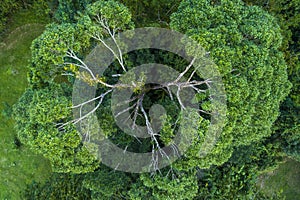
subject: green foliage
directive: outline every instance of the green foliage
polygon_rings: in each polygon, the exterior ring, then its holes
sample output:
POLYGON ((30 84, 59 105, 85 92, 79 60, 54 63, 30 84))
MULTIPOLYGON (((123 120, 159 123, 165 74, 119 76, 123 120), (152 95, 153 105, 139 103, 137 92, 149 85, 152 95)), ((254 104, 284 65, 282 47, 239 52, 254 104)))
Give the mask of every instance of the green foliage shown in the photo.
POLYGON ((1 114, 3 117, 9 119, 11 117, 12 113, 12 108, 7 102, 3 102, 3 107, 4 107, 1 114))
POLYGON ((0 33, 4 30, 8 15, 16 9, 17 9, 19 5, 17 0, 3 0, 0 5, 0 33))
POLYGON ((211 155, 205 156, 209 159, 206 163, 223 164, 217 160, 223 158, 223 162, 229 159, 233 146, 248 145, 263 138, 271 134, 271 127, 278 115, 279 104, 287 94, 290 88, 290 84, 287 79, 287 66, 284 60, 283 54, 278 50, 281 44, 280 28, 273 17, 258 7, 245 6, 242 1, 236 0, 232 1, 224 0, 219 1, 201 0, 199 1, 182 1, 177 12, 171 16, 171 27, 176 30, 187 34, 196 40, 209 52, 211 57, 216 64, 223 77, 223 81, 226 91, 228 112, 226 125, 211 155))
POLYGON ((229 163, 225 163, 222 167, 212 167, 208 170, 202 170, 198 171, 199 179, 199 189, 197 197, 194 199, 224 200, 231 199, 229 200, 240 199, 246 199, 275 200, 280 200, 284 198, 280 192, 275 193, 271 196, 267 196, 257 187, 256 182, 257 176, 256 169, 249 165, 243 165, 245 166, 237 165, 233 165, 229 163))
POLYGON ((157 26, 161 26, 165 27, 168 26, 169 20, 170 22, 169 16, 170 16, 172 12, 176 11, 177 8, 181 1, 182 0, 133 0, 135 1, 129 0, 118 0, 122 3, 129 8, 133 16, 133 20, 138 27, 152 26, 156 27, 157 26))
MULTIPOLYGON (((50 9, 48 5, 47 0, 2 0, 0 4, 0 35, 1 35, 8 32, 12 30, 10 26, 7 25, 7 21, 12 19, 13 18, 19 14, 17 13, 29 11, 30 9, 34 9, 34 13, 30 13, 35 16, 35 18, 46 20, 45 19, 49 17, 50 9)), ((18 26, 14 26, 14 29, 15 28, 21 25, 19 24, 18 26)), ((30 21, 31 24, 34 21, 30 21)), ((25 24, 20 24, 23 25, 25 24)))
POLYGON ((14 111, 16 123, 16 128, 18 131, 18 136, 21 142, 31 147, 35 151, 40 153, 50 160, 54 172, 68 172, 81 173, 91 171, 98 167, 98 163, 93 156, 89 154, 88 150, 83 147, 81 141, 81 137, 74 126, 68 126, 64 129, 60 130, 54 126, 58 126, 71 116, 70 101, 63 95, 63 91, 60 85, 53 84, 48 87, 49 88, 37 90, 28 89, 19 100, 18 104, 14 106, 14 111))
POLYGON ((247 166, 236 166, 229 164, 225 164, 221 167, 212 167, 208 170, 203 171, 199 171, 199 175, 202 177, 199 179, 199 188, 198 199, 204 199, 202 198, 211 199, 250 199, 254 197, 253 188, 250 189, 249 187, 255 187, 255 179, 256 171, 255 169, 251 169, 247 166))
POLYGON ((50 4, 49 6, 50 2, 49 0, 33 0, 33 2, 31 2, 32 6, 31 4, 31 9, 35 10, 36 19, 37 18, 42 18, 40 17, 49 18, 51 13, 50 4))
POLYGON ((264 142, 255 143, 248 146, 241 146, 235 149, 229 161, 220 166, 212 166, 208 169, 199 169, 197 174, 198 176, 199 191, 197 199, 251 199, 255 198, 262 199, 281 199, 282 197, 280 194, 276 195, 272 198, 270 196, 266 196, 261 192, 257 186, 257 179, 261 172, 266 171, 271 171, 275 169, 280 158, 278 155, 278 147, 272 145, 267 141, 262 141, 264 142))
MULTIPOLYGON (((128 9, 128 8, 124 6, 124 5, 111 0, 107 1, 98 1, 94 3, 89 5, 87 8, 87 12, 89 16, 93 19, 97 19, 97 16, 103 19, 104 19, 105 24, 106 22, 109 27, 110 28, 116 30, 124 30, 128 29, 133 28, 133 24, 131 20, 131 14, 128 9)), ((104 33, 104 29, 103 31, 100 31, 100 33, 104 33)))
MULTIPOLYGON (((264 193, 268 196, 272 196, 278 192, 278 191, 282 191, 282 196, 286 196, 286 200, 295 200, 300 194, 299 181, 300 183, 300 163, 296 161, 289 159, 285 158, 284 162, 280 164, 278 168, 270 173, 264 174, 260 177, 260 181, 258 182, 261 187, 263 193, 264 193)), ((280 198, 283 199, 285 198, 280 198)))
MULTIPOLYGON (((228 101, 228 113, 225 127, 212 152, 203 158, 198 151, 205 145, 204 136, 210 121, 193 110, 188 110, 186 115, 179 111, 178 105, 166 97, 166 93, 153 92, 145 95, 144 105, 147 110, 155 103, 163 105, 168 112, 163 116, 164 121, 159 142, 163 145, 171 144, 178 119, 186 136, 197 138, 182 158, 172 165, 173 169, 163 169, 163 173, 153 176, 149 174, 131 175, 101 167, 99 163, 83 145, 81 136, 73 125, 67 125, 62 129, 61 124, 71 120, 70 84, 61 84, 67 80, 59 76, 65 70, 75 73, 78 69, 74 65, 66 66, 62 63, 70 61, 66 56, 67 51, 71 49, 82 59, 96 43, 89 34, 98 33, 100 40, 110 35, 101 23, 117 32, 134 28, 132 18, 140 25, 152 23, 164 23, 168 26, 169 15, 180 1, 122 1, 130 8, 111 0, 93 2, 89 0, 81 1, 59 1, 56 17, 60 24, 50 24, 47 29, 32 45, 32 58, 29 75, 30 88, 25 92, 14 109, 14 114, 17 124, 18 136, 21 142, 50 160, 54 172, 90 173, 86 175, 56 174, 44 185, 33 184, 26 194, 28 199, 205 199, 250 199, 261 195, 260 199, 266 198, 256 190, 255 182, 259 171, 267 171, 274 168, 278 158, 278 143, 273 144, 260 140, 271 135, 271 128, 278 115, 279 104, 288 93, 290 85, 287 79, 286 65, 282 48, 281 30, 274 18, 259 7, 247 7, 239 0, 186 0, 182 1, 177 12, 171 16, 171 28, 187 34, 196 40, 208 51, 221 72, 226 89, 228 101), (188 129, 191 125, 197 129, 188 129)), ((111 103, 109 98, 103 102, 103 106, 98 110, 97 115, 104 134, 122 147, 129 146, 128 150, 148 151, 151 149, 149 140, 142 140, 139 145, 134 138, 127 136, 116 127, 110 109, 111 103)), ((185 63, 170 53, 152 50, 141 50, 140 54, 135 52, 127 55, 125 59, 129 69, 138 63, 146 63, 150 60, 155 63, 170 64, 175 69, 181 71, 185 63)), ((288 126, 285 141, 291 155, 298 151, 299 139, 295 126, 288 126)), ((202 110, 211 111, 211 105, 207 101, 207 94, 196 97, 195 101, 200 102, 202 110)), ((114 63, 112 69, 107 70, 107 76, 100 79, 110 82, 116 81, 108 75, 120 73, 114 63)), ((136 91, 136 95, 147 86, 141 80, 141 86, 136 91)), ((287 121, 291 119, 290 112, 286 116, 287 121)), ((97 93, 104 89, 99 87, 97 93)), ((137 122, 142 124, 141 120, 137 118, 137 122)), ((297 117, 297 112, 291 115, 297 117)), ((293 99, 299 98, 294 94, 293 99)), ((293 24, 298 20, 294 19, 293 24)))
POLYGON ((299 94, 300 88, 300 64, 299 60, 300 52, 299 43, 300 45, 300 39, 299 35, 300 31, 300 2, 296 0, 284 1, 286 0, 272 0, 265 2, 248 0, 247 3, 263 6, 263 8, 271 13, 276 17, 281 29, 283 40, 281 48, 284 53, 285 59, 288 65, 287 69, 289 78, 293 86, 289 95, 283 103, 282 103, 280 108, 281 114, 274 127, 274 130, 277 136, 276 141, 280 143, 283 150, 288 155, 299 161, 300 156, 300 148, 299 141, 300 133, 299 129, 300 123, 300 119, 299 115, 300 109, 300 98, 299 94))
POLYGON ((188 199, 192 199, 197 196, 197 180, 196 175, 194 170, 190 172, 175 172, 177 173, 170 172, 169 176, 168 173, 162 174, 157 174, 152 177, 148 174, 142 174, 138 182, 134 184, 129 192, 129 199, 138 200, 146 199, 153 200, 175 199, 182 200, 188 199))
POLYGON ((300 1, 290 0, 292 1, 271 1, 268 10, 275 15, 280 23, 284 37, 284 45, 282 48, 285 52, 285 56, 288 63, 288 71, 289 79, 293 85, 292 89, 288 97, 281 105, 281 115, 276 124, 275 129, 276 133, 280 135, 280 141, 284 150, 288 155, 297 160, 300 161, 300 119, 299 115, 300 111, 300 98, 299 94, 300 88, 300 47, 299 49, 300 39, 299 35, 300 31, 300 1))
POLYGON ((83 183, 84 187, 89 189, 91 192, 91 196, 93 200, 97 200, 97 199, 101 200, 116 199, 121 199, 125 196, 130 185, 129 186, 130 181, 129 177, 123 172, 115 171, 102 166, 101 168, 94 172, 86 175, 83 183))
POLYGON ((76 17, 78 17, 80 12, 83 12, 88 4, 92 2, 92 0, 58 0, 58 7, 55 12, 54 16, 56 20, 60 23, 69 23, 76 22, 76 17))
POLYGON ((80 52, 81 48, 83 49, 89 45, 89 38, 84 35, 83 30, 77 27, 72 24, 64 24, 60 25, 50 24, 47 28, 43 34, 39 37, 33 41, 31 48, 32 52, 32 58, 30 67, 29 77, 29 81, 32 86, 36 87, 40 87, 48 83, 53 81, 56 77, 62 73, 63 69, 62 65, 64 62, 64 58, 68 49, 72 48, 75 52, 80 52))
POLYGON ((65 54, 71 49, 77 54, 85 54, 90 45, 90 32, 96 30, 103 34, 103 37, 108 34, 93 18, 100 15, 104 20, 109 20, 108 26, 111 28, 117 28, 124 29, 132 27, 131 16, 127 9, 122 5, 113 1, 99 1, 88 6, 87 11, 87 15, 81 15, 78 24, 63 23, 59 25, 55 24, 50 24, 42 35, 34 41, 31 48, 32 54, 29 76, 30 89, 25 92, 15 107, 16 128, 21 142, 31 147, 33 150, 42 154, 49 159, 55 172, 70 172, 79 173, 90 172, 97 168, 99 163, 82 144, 81 137, 74 126, 70 124, 62 128, 61 125, 71 119, 70 84, 54 83, 59 80, 61 74, 65 69, 73 72, 77 69, 63 65, 68 61, 65 54))
MULTIPOLYGON (((280 0, 261 1, 253 0, 245 0, 246 3, 252 5, 256 5, 260 6, 271 13, 272 14, 276 17, 278 22, 281 27, 282 31, 281 32, 283 36, 283 42, 282 49, 286 51, 288 49, 299 53, 299 45, 298 47, 299 41, 299 25, 300 21, 299 18, 300 14, 299 9, 300 5, 299 1, 295 0, 288 0, 290 1, 280 0)), ((287 53, 289 52, 285 52, 288 59, 292 59, 290 58, 296 56, 290 53, 292 53, 293 52, 287 53)))
MULTIPOLYGON (((208 128, 210 122, 202 117, 198 115, 198 113, 194 110, 191 109, 187 111, 188 115, 184 116, 181 120, 181 126, 180 128, 184 136, 181 137, 188 138, 193 138, 194 141, 192 143, 189 147, 184 147, 188 149, 187 150, 181 159, 180 159, 174 163, 174 168, 180 170, 184 170, 184 171, 192 169, 196 167, 206 168, 209 167, 209 158, 203 158, 201 153, 201 149, 205 144, 205 139, 204 135, 208 128), (192 129, 188 127, 194 127, 192 129)), ((217 162, 220 162, 221 164, 226 161, 227 157, 223 154, 223 158, 216 158, 217 162)), ((180 148, 184 148, 183 145, 188 145, 184 143, 180 143, 180 148)))
POLYGON ((132 28, 131 16, 126 7, 112 1, 99 1, 88 6, 87 11, 88 15, 82 15, 79 19, 79 23, 76 25, 68 23, 64 23, 59 25, 55 24, 50 24, 42 35, 34 41, 31 48, 32 52, 32 61, 30 66, 29 81, 32 86, 37 87, 41 87, 47 83, 52 81, 63 72, 64 68, 62 66, 65 61, 66 52, 71 49, 78 54, 85 52, 90 45, 90 37, 88 33, 98 31, 106 36, 108 33, 104 32, 106 30, 94 21, 95 16, 100 15, 108 21, 111 28, 116 28, 123 29, 132 28))
POLYGON ((124 199, 125 196, 127 196, 127 190, 129 190, 131 181, 129 176, 122 172, 115 171, 106 167, 101 165, 100 168, 93 172, 85 174, 59 173, 52 173, 52 176, 44 183, 34 182, 28 186, 25 192, 25 198, 29 200, 34 199, 80 199, 84 200, 89 199, 98 199, 102 200, 111 199, 124 199))
POLYGON ((26 189, 24 197, 29 200, 36 200, 47 199, 52 200, 59 199, 82 200, 86 200, 91 199, 91 192, 83 187, 83 183, 84 175, 80 175, 59 173, 53 173, 49 179, 44 183, 40 183, 34 182, 30 185, 26 189))
POLYGON ((276 123, 274 127, 274 131, 276 135, 276 138, 274 138, 274 143, 278 143, 284 152, 289 156, 294 159, 298 161, 300 161, 300 119, 299 115, 300 111, 300 106, 296 106, 294 100, 293 102, 291 98, 287 98, 281 106, 281 114, 276 123))

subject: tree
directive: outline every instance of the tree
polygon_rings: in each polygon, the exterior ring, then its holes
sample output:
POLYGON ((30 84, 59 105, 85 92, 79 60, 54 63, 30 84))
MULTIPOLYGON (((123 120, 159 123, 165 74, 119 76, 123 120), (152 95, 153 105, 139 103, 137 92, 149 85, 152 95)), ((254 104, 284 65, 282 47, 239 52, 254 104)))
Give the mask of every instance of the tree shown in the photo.
POLYGON ((247 6, 242 2, 237 0, 233 1, 222 0, 216 1, 200 0, 202 1, 182 1, 177 12, 171 16, 171 28, 187 34, 196 40, 208 51, 222 74, 227 94, 228 108, 227 121, 221 137, 218 142, 210 158, 212 163, 218 165, 223 164, 215 158, 222 158, 223 163, 231 156, 232 148, 242 145, 248 145, 270 135, 271 135, 271 127, 278 116, 279 105, 289 91, 290 85, 287 79, 286 64, 282 53, 278 50, 281 44, 281 39, 280 28, 273 17, 259 7, 247 6))
POLYGON ((289 97, 282 103, 281 108, 281 114, 273 128, 275 133, 274 137, 272 142, 275 143, 280 144, 280 147, 283 152, 288 156, 298 161, 300 161, 300 120, 299 115, 300 111, 300 107, 295 105, 296 103, 289 97))
POLYGON ((85 188, 89 189, 91 192, 91 197, 93 200, 100 199, 98 200, 107 199, 124 199, 128 190, 130 187, 131 181, 130 176, 126 174, 123 172, 116 171, 108 168, 104 166, 100 166, 100 169, 92 173, 86 174, 84 180, 83 184, 85 188))
POLYGON ((24 197, 29 200, 50 199, 67 199, 86 200, 91 199, 91 192, 87 189, 83 187, 84 175, 80 174, 76 175, 68 173, 52 173, 51 177, 44 183, 40 183, 34 182, 28 186, 24 193, 24 197))
POLYGON ((70 0, 64 1, 66 0, 58 0, 58 7, 55 12, 54 16, 57 21, 61 23, 69 23, 76 22, 76 17, 78 17, 80 12, 83 12, 88 4, 92 2, 92 0, 70 0))
MULTIPOLYGON (((198 151, 205 145, 204 136, 210 123, 211 109, 209 89, 212 81, 201 76, 194 67, 195 59, 185 62, 171 53, 151 49, 128 53, 125 57, 122 53, 123 44, 117 40, 117 33, 134 27, 129 10, 122 4, 110 0, 96 2, 86 6, 85 12, 78 16, 75 23, 52 24, 41 37, 34 42, 32 47, 33 57, 29 75, 30 87, 15 108, 17 128, 21 142, 42 153, 51 161, 54 171, 82 173, 96 171, 86 176, 84 186, 92 191, 92 198, 163 199, 169 198, 188 199, 204 196, 211 192, 217 197, 224 191, 229 198, 232 193, 238 197, 245 195, 253 186, 251 181, 257 169, 250 167, 243 172, 244 167, 228 160, 236 149, 259 142, 272 133, 271 128, 278 115, 279 105, 289 91, 290 85, 287 79, 286 64, 282 53, 279 49, 281 42, 280 28, 273 17, 258 7, 247 6, 238 0, 222 0, 218 1, 202 0, 182 0, 177 12, 171 15, 171 28, 191 36, 206 49, 197 54, 200 58, 210 56, 216 64, 223 78, 228 100, 228 112, 225 126, 214 148, 204 158, 198 151), (151 166, 157 173, 135 176, 116 172, 99 167, 99 162, 82 146, 92 133, 85 131, 86 120, 93 120, 92 113, 97 116, 105 138, 111 139, 128 152, 132 150, 139 150, 145 152, 153 152, 151 166), (147 70, 137 75, 131 71, 136 61, 145 63, 149 54, 149 60, 162 61, 178 71, 175 76, 161 77, 163 82, 159 84, 148 83, 146 78, 147 70), (185 136, 191 136, 194 140, 181 158, 168 167, 161 170, 158 166, 159 157, 169 157, 162 147, 170 145, 176 154, 176 147, 171 143, 180 121, 185 136), (100 76, 92 71, 89 64, 83 60, 95 45, 103 45, 115 57, 115 62, 100 76), (73 105, 70 101, 70 87, 76 78, 96 88, 96 97, 73 105), (132 122, 126 124, 132 129, 142 125, 146 127, 144 133, 151 137, 147 139, 128 136, 114 123, 114 119, 127 111, 132 122), (130 90, 133 95, 128 97, 130 108, 117 107, 119 102, 112 102, 111 93, 124 89, 130 90), (191 100, 201 108, 195 109, 186 107, 181 96, 188 95, 191 90, 197 95, 191 100), (157 132, 150 124, 155 114, 162 118, 161 131, 157 132), (204 169, 211 181, 202 182, 196 178, 204 169), (156 104, 161 104, 169 112, 165 114, 150 108, 156 104), (91 102, 96 103, 96 108, 85 112, 84 106, 91 102), (71 107, 80 114, 75 118, 71 118, 71 107), (84 134, 79 134, 77 130, 78 124, 84 134), (221 173, 230 175, 221 180, 221 173), (130 189, 126 187, 126 183, 133 183, 130 189), (61 74, 68 75, 70 79, 62 78, 61 74), (225 184, 232 184, 232 188, 225 188, 225 184), (110 43, 106 43, 105 37, 110 38, 110 43), (173 96, 171 90, 175 91, 173 96)), ((263 166, 271 165, 273 156, 267 162, 263 166)), ((187 49, 189 54, 194 49, 187 49)))
POLYGON ((194 170, 188 172, 173 172, 173 171, 159 175, 152 176, 149 174, 142 174, 136 182, 129 191, 129 199, 139 200, 144 199, 149 199, 154 200, 159 199, 177 199, 181 200, 188 199, 193 199, 197 196, 197 192, 198 188, 197 183, 196 171, 194 170))
MULTIPOLYGON (((77 118, 63 124, 61 127, 71 124, 85 123, 89 118, 98 108, 112 104, 114 112, 111 119, 116 118, 130 110, 127 108, 122 108, 126 101, 132 103, 130 114, 132 121, 129 126, 133 130, 137 127, 139 123, 144 123, 146 127, 145 134, 149 136, 151 140, 151 148, 149 149, 152 153, 153 167, 157 168, 156 161, 158 158, 154 151, 159 150, 159 156, 165 156, 170 160, 163 147, 169 145, 167 143, 168 139, 164 140, 165 138, 172 137, 172 135, 164 135, 164 133, 168 134, 175 129, 177 121, 184 122, 187 128, 182 128, 186 135, 193 135, 194 138, 200 138, 201 131, 190 132, 188 119, 195 119, 193 123, 195 127, 202 124, 207 126, 207 121, 202 117, 198 120, 198 113, 204 113, 210 116, 207 100, 209 96, 207 91, 210 86, 211 80, 200 78, 196 67, 192 68, 196 59, 192 59, 190 63, 175 67, 181 72, 176 75, 170 75, 167 77, 161 77, 162 82, 158 85, 147 83, 145 74, 150 74, 157 73, 153 68, 149 67, 140 74, 134 74, 128 67, 122 52, 121 44, 119 44, 116 38, 116 33, 121 30, 132 27, 129 14, 125 8, 111 1, 105 2, 100 1, 88 6, 88 12, 89 16, 83 16, 82 21, 83 25, 87 27, 87 33, 97 42, 107 48, 110 53, 114 55, 120 69, 113 71, 117 73, 110 76, 99 77, 99 74, 94 73, 89 63, 85 63, 71 48, 67 51, 66 59, 71 60, 63 64, 67 65, 74 66, 82 70, 74 69, 69 70, 74 73, 76 77, 93 86, 100 85, 97 96, 93 99, 89 99, 74 106, 80 114, 77 118), (180 115, 177 116, 178 120, 172 118, 172 125, 167 128, 170 129, 160 133, 156 133, 152 126, 147 112, 157 99, 163 99, 167 91, 167 97, 174 104, 179 103, 176 105, 180 115), (133 97, 123 102, 110 102, 109 96, 114 92, 119 90, 129 90, 135 93, 133 97), (197 100, 195 104, 201 104, 201 109, 190 109, 186 107, 187 103, 182 100, 183 95, 188 96, 191 91, 197 93, 197 95, 204 95, 204 98, 197 100), (91 102, 98 100, 96 107, 85 113, 80 111, 91 102), (115 81, 112 77, 120 76, 121 83, 110 83, 115 81), (110 36, 112 44, 107 44, 103 37, 110 36), (116 15, 112 15, 113 12, 123 13, 120 16, 116 15), (126 76, 121 74, 127 72, 126 76), (155 99, 151 98, 156 95, 155 99), (174 92, 174 97, 171 93, 174 92)), ((198 58, 204 57, 205 53, 199 49, 198 58)), ((109 134, 106 137, 110 136, 116 131, 103 130, 109 134)), ((114 121, 109 122, 103 122, 106 124, 114 124, 114 121)), ((176 149, 176 145, 170 144, 171 148, 176 149)), ((119 135, 122 130, 118 129, 119 135)), ((199 152, 193 151, 194 155, 199 152)), ((110 113, 105 113, 105 115, 110 115, 110 113)), ((165 118, 171 117, 167 115, 165 118)), ((165 101, 164 105, 167 105, 165 101)))
POLYGON ((82 146, 82 141, 80 135, 74 126, 69 126, 62 130, 57 129, 54 124, 69 118, 71 115, 70 100, 63 96, 64 92, 60 85, 52 84, 47 88, 38 90, 28 89, 26 91, 14 107, 14 112, 16 123, 16 128, 18 132, 18 137, 23 144, 27 145, 36 152, 40 153, 50 160, 54 172, 70 172, 79 173, 91 171, 97 168, 99 163, 90 153, 86 148, 82 146))
POLYGON ((137 27, 154 26, 161 26, 165 27, 169 25, 168 24, 170 20, 169 18, 172 12, 176 11, 177 8, 180 2, 180 0, 145 0, 136 1, 124 0, 119 0, 121 3, 128 7, 133 16, 133 20, 137 26, 137 27))
POLYGON ((289 79, 293 86, 289 94, 285 100, 281 105, 280 112, 280 116, 276 122, 274 128, 275 135, 273 142, 280 143, 282 150, 289 156, 299 161, 300 153, 300 147, 298 142, 300 137, 299 133, 300 121, 299 115, 300 109, 300 98, 298 94, 300 89, 299 80, 300 75, 299 48, 300 39, 299 34, 300 30, 299 19, 300 13, 299 11, 300 5, 299 1, 276 1, 272 0, 267 2, 245 1, 248 3, 263 6, 263 8, 273 14, 276 18, 281 28, 281 32, 283 36, 283 41, 280 49, 284 52, 285 59, 288 65, 287 69, 288 73, 289 79))
MULTIPOLYGON (((17 124, 16 126, 21 142, 29 146, 37 152, 41 153, 49 159, 55 172, 67 172, 80 173, 92 171, 97 168, 99 163, 83 145, 84 136, 79 133, 74 125, 70 124, 63 126, 72 117, 71 92, 71 85, 62 83, 69 81, 64 78, 63 73, 69 75, 65 63, 70 63, 70 56, 77 54, 83 54, 90 45, 91 31, 99 31, 101 33, 97 26, 93 25, 96 16, 100 14, 110 21, 112 27, 125 29, 132 26, 131 17, 127 9, 123 6, 112 1, 99 1, 94 4, 89 6, 88 11, 89 15, 82 16, 78 24, 65 23, 60 25, 54 24, 49 25, 45 32, 32 43, 32 60, 29 75, 30 88, 24 93, 15 107, 14 111, 17 124)), ((67 64, 74 70, 79 63, 73 65, 67 64)), ((68 80, 72 81, 72 77, 68 80)))
POLYGON ((30 85, 35 88, 40 88, 46 86, 57 78, 62 75, 63 69, 62 65, 64 62, 64 58, 67 50, 72 47, 73 50, 79 52, 77 53, 82 53, 84 49, 89 47, 89 38, 84 35, 84 30, 74 25, 69 23, 59 25, 55 24, 50 24, 46 29, 43 34, 33 41, 31 48, 32 53, 31 62, 29 66, 30 71, 28 76, 30 85))

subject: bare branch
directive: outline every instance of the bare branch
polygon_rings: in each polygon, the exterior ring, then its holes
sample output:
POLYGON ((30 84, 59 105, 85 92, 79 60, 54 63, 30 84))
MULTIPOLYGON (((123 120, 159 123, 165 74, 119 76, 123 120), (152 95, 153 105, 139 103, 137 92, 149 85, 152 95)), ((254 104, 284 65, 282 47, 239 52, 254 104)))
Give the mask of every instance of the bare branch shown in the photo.
POLYGON ((181 74, 180 72, 180 74, 174 82, 178 82, 188 71, 192 66, 196 58, 193 58, 193 60, 191 62, 181 74))
POLYGON ((98 34, 98 37, 92 37, 98 40, 103 44, 105 45, 105 47, 109 49, 113 54, 118 61, 122 68, 125 73, 127 71, 124 65, 123 56, 122 52, 119 45, 117 41, 116 42, 115 34, 117 30, 116 29, 112 29, 110 28, 108 23, 106 19, 101 16, 97 15, 96 16, 96 20, 106 31, 109 35, 113 41, 115 45, 116 46, 118 51, 118 55, 100 38, 98 34))
POLYGON ((132 106, 128 107, 125 109, 119 112, 115 115, 115 118, 119 117, 120 115, 128 111, 138 105, 137 104, 138 103, 133 104, 132 106))
MULTIPOLYGON (((82 116, 81 112, 83 105, 87 105, 86 104, 85 102, 81 104, 80 109, 80 117, 78 119, 74 119, 70 121, 59 126, 58 129, 64 128, 66 125, 71 124, 71 123, 75 125, 76 124, 89 116, 93 113, 99 108, 103 101, 104 97, 108 94, 114 90, 111 89, 104 93, 99 96, 100 99, 98 103, 95 107, 96 108, 94 108, 86 114, 82 116)), ((88 102, 91 102, 89 99, 88 102)))
POLYGON ((70 63, 68 62, 64 64, 72 64, 76 66, 80 67, 88 71, 91 76, 92 76, 93 80, 96 80, 96 77, 92 71, 81 59, 77 57, 75 53, 74 54, 73 50, 68 50, 66 54, 66 56, 75 60, 79 62, 81 64, 74 63, 70 63))

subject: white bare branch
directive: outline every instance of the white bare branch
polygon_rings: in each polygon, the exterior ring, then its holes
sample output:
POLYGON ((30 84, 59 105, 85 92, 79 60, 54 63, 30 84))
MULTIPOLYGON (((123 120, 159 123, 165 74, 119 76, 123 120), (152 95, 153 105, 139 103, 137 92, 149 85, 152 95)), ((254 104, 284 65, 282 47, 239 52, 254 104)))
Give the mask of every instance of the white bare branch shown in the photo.
POLYGON ((185 69, 181 74, 180 72, 180 74, 174 82, 178 82, 188 71, 192 66, 193 65, 195 60, 197 59, 195 58, 193 58, 191 62, 185 69))
POLYGON ((113 41, 115 45, 117 48, 118 54, 110 47, 108 46, 100 36, 99 34, 96 34, 96 38, 95 36, 91 36, 95 39, 101 42, 106 48, 110 50, 118 61, 122 68, 125 73, 127 71, 124 65, 123 56, 121 49, 117 41, 116 42, 115 34, 117 30, 118 29, 112 29, 110 28, 108 23, 106 19, 101 16, 97 15, 96 16, 96 21, 100 24, 109 35, 113 41))
MULTIPOLYGON (((99 95, 97 99, 100 99, 98 103, 92 110, 87 113, 83 115, 82 116, 81 110, 82 112, 82 107, 87 104, 86 102, 79 104, 80 109, 80 113, 79 118, 75 119, 72 120, 60 125, 58 128, 58 129, 62 129, 63 128, 67 125, 70 124, 74 124, 74 125, 78 123, 79 122, 80 122, 85 119, 92 114, 99 108, 102 103, 105 96, 113 91, 112 89, 111 89, 106 92, 101 94, 102 95, 99 95)), ((89 102, 91 102, 91 100, 86 101, 89 102)), ((96 99, 95 97, 94 100, 96 99)), ((75 106, 76 107, 79 105, 75 106)))
POLYGON ((73 51, 73 49, 72 51, 71 49, 67 51, 66 56, 75 60, 79 62, 81 64, 67 62, 64 64, 72 64, 79 67, 84 69, 89 72, 89 73, 93 79, 94 80, 96 80, 96 77, 90 68, 78 57, 77 56, 73 51))

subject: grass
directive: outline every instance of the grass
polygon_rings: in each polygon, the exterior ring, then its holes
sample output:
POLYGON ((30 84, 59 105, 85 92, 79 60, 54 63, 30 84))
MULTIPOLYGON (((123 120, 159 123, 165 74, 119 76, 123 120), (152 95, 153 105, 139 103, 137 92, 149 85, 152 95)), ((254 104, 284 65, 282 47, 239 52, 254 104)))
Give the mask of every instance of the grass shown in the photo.
MULTIPOLYGON (((45 15, 47 14, 40 14, 40 12, 36 12, 35 10, 26 9, 28 10, 22 9, 21 9, 12 14, 4 31, 0 36, 3 38, 7 37, 11 32, 20 27, 27 24, 46 24, 50 23, 50 20, 48 16, 45 15)), ((40 8, 35 8, 38 9, 40 8)))
POLYGON ((265 174, 261 177, 261 184, 263 192, 270 196, 279 191, 282 191, 282 195, 286 197, 286 200, 300 200, 300 163, 290 159, 287 159, 286 162, 282 163, 273 173, 265 174))
MULTIPOLYGON (((39 23, 28 23, 28 19, 32 18, 34 11, 30 12, 21 12, 15 16, 10 23, 11 25, 9 29, 13 29, 11 27, 20 26, 9 33, 0 43, 0 109, 2 114, 4 110, 9 111, 9 109, 18 99, 24 91, 27 85, 27 77, 26 79, 28 61, 30 58, 30 47, 32 40, 42 33, 44 29, 44 25, 39 23)), ((16 133, 14 130, 14 121, 8 117, 1 116, 0 119, 0 146, 0 199, 15 199, 13 200, 22 199, 21 192, 25 190, 26 185, 34 181, 44 181, 51 173, 49 162, 41 156, 35 154, 25 147, 18 148, 15 142, 16 133)))

